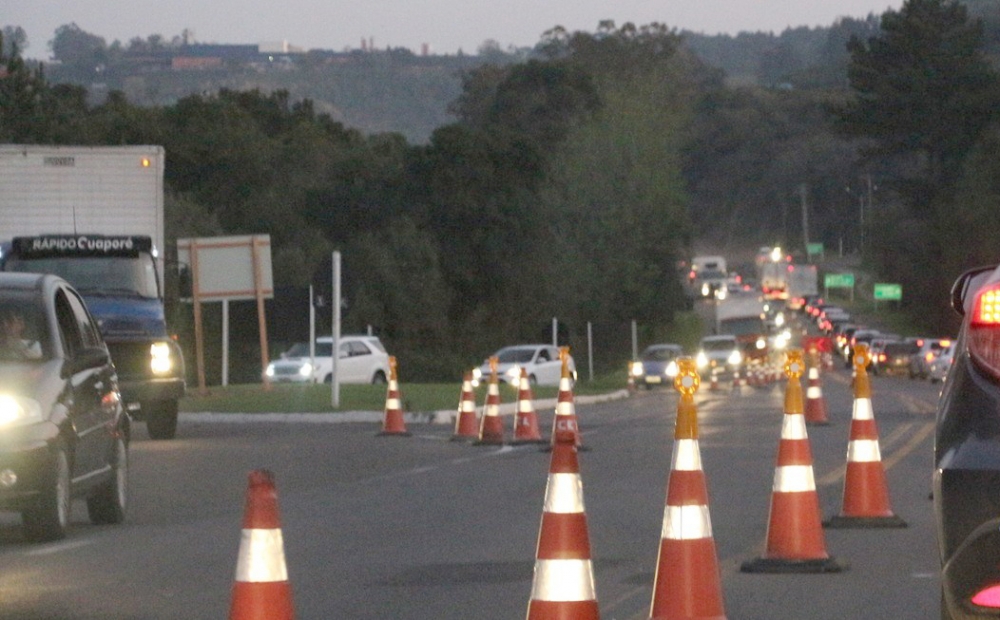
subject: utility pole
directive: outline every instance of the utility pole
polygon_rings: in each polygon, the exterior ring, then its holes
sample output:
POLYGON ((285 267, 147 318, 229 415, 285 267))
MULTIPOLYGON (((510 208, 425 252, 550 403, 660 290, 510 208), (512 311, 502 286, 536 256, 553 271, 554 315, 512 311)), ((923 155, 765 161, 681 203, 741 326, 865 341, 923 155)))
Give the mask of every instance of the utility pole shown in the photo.
POLYGON ((801 204, 801 210, 803 233, 803 240, 806 256, 808 257, 810 237, 809 236, 808 213, 808 208, 807 193, 808 187, 806 183, 802 183, 800 186, 801 204))

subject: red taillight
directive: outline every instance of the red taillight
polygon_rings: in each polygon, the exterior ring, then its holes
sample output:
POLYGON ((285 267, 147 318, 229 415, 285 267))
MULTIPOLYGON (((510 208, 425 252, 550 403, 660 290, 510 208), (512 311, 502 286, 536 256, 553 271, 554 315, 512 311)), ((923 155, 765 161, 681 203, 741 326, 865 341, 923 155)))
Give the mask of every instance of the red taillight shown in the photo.
POLYGON ((992 283, 978 292, 973 303, 968 332, 968 349, 973 358, 986 370, 996 377, 1000 377, 1000 283, 992 283))
POLYGON ((1000 608, 1000 585, 992 585, 981 590, 972 597, 971 602, 976 605, 983 607, 994 608, 1000 608))
POLYGON ((979 292, 976 297, 970 322, 974 325, 1000 325, 1000 285, 993 285, 979 292))

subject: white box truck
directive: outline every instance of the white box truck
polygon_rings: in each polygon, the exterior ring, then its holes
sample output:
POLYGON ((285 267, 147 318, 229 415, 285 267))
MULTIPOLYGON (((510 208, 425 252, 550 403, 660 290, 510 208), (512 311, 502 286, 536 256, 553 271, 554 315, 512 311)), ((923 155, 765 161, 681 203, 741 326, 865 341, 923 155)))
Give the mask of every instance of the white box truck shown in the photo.
POLYGON ((170 439, 176 433, 178 401, 185 393, 185 368, 180 348, 167 331, 163 301, 164 202, 163 185, 165 154, 161 146, 122 146, 108 147, 19 145, 0 145, 0 266, 3 270, 56 273, 78 288, 99 324, 117 370, 125 406, 136 419, 145 421, 151 439, 170 439))

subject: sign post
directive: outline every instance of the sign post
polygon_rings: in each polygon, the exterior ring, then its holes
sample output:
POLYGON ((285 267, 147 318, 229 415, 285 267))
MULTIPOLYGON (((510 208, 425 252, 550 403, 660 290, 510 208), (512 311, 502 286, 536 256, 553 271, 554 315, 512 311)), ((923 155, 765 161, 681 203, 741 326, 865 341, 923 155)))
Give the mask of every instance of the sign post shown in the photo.
MULTIPOLYGON (((193 302, 194 312, 198 378, 200 391, 205 392, 204 350, 201 306, 202 302, 237 300, 256 300, 260 332, 262 376, 266 388, 270 386, 264 371, 268 363, 267 336, 263 300, 273 298, 273 285, 269 234, 243 236, 177 239, 178 262, 188 268, 192 285, 191 298, 184 300, 193 302)), ((224 317, 223 349, 228 349, 228 303, 223 303, 224 317)), ((228 364, 228 350, 223 350, 223 362, 228 364)), ((223 369, 223 378, 228 381, 228 369, 223 369)))

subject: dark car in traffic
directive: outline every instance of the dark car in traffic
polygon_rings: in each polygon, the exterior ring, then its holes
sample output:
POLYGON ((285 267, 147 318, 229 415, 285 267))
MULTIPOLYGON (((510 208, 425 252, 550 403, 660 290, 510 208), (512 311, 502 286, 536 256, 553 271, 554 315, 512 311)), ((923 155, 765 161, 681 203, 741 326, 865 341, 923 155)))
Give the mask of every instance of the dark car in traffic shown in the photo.
POLYGON ((677 344, 664 343, 651 345, 643 351, 638 361, 632 364, 631 372, 636 382, 644 385, 648 389, 664 384, 672 386, 674 377, 678 374, 677 358, 683 356, 683 348, 677 344))
POLYGON ((988 267, 969 271, 959 277, 952 289, 952 307, 963 317, 960 333, 954 345, 953 359, 938 402, 934 451, 933 492, 934 515, 941 563, 942 619, 1000 618, 1000 267, 988 267))
POLYGON ((66 535, 73 498, 85 498, 90 521, 96 524, 120 523, 125 519, 128 491, 128 465, 129 419, 122 406, 115 368, 96 324, 82 298, 71 285, 57 276, 25 273, 0 273, 0 509, 21 513, 24 533, 30 541, 58 540, 66 535))

